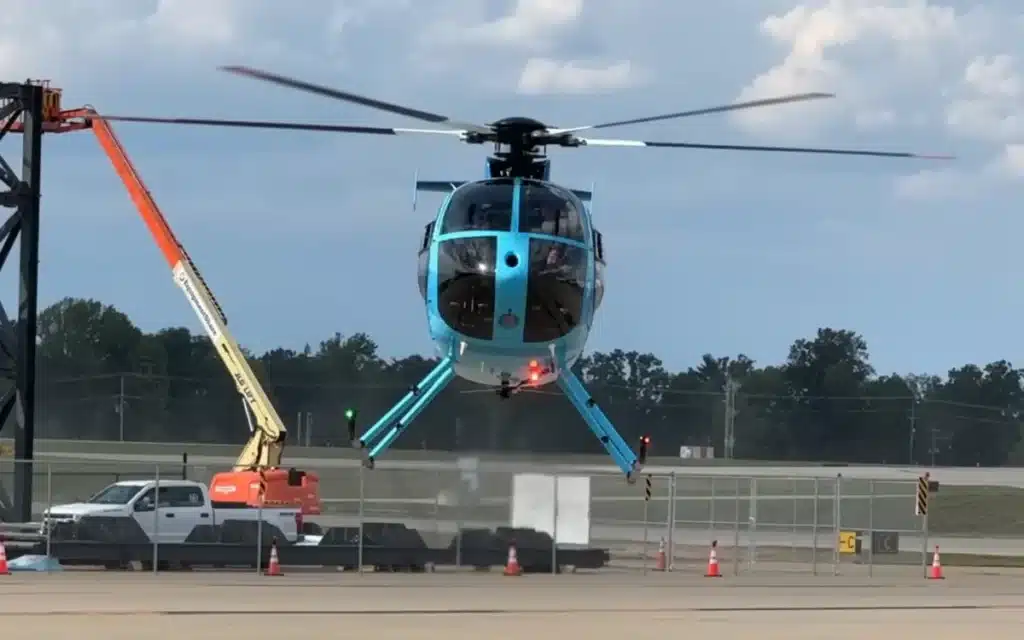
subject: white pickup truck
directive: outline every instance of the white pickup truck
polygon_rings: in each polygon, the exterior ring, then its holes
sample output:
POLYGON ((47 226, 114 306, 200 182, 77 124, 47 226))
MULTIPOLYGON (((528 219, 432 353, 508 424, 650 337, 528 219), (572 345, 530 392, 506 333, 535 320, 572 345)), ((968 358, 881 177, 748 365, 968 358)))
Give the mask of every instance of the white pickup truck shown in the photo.
MULTIPOLYGON (((253 508, 216 508, 212 505, 207 486, 198 482, 182 480, 160 480, 158 486, 156 480, 132 480, 111 484, 85 502, 55 505, 43 512, 44 523, 75 521, 85 516, 129 517, 135 520, 151 540, 166 544, 184 543, 196 525, 216 525, 227 520, 258 520, 260 510, 253 508)), ((299 508, 268 507, 261 510, 264 522, 276 525, 283 533, 287 541, 294 543, 300 541, 301 512, 299 508)))

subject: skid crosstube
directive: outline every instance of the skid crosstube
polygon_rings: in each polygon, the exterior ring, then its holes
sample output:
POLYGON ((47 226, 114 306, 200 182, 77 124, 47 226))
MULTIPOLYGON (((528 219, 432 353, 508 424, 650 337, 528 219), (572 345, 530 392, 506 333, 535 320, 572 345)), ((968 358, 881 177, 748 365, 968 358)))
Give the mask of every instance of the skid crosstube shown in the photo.
POLYGON ((563 369, 557 379, 558 384, 618 466, 626 475, 628 480, 634 480, 634 473, 640 470, 639 462, 635 454, 590 395, 578 377, 569 369, 563 369))
POLYGON ((421 382, 413 387, 383 416, 360 437, 353 445, 361 449, 370 449, 364 461, 365 466, 373 468, 375 460, 391 446, 401 433, 443 390, 455 376, 454 359, 449 356, 444 358, 425 376, 421 382))

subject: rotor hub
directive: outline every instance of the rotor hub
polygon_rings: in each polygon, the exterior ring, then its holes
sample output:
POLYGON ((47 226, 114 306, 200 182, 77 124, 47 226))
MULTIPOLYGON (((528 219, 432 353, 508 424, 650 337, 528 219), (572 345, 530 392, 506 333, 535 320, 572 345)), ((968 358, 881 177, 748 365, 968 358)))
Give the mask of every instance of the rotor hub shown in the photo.
POLYGON ((517 116, 504 118, 488 125, 493 131, 491 140, 496 144, 509 146, 512 151, 528 151, 538 146, 538 139, 549 129, 543 122, 530 118, 517 116))

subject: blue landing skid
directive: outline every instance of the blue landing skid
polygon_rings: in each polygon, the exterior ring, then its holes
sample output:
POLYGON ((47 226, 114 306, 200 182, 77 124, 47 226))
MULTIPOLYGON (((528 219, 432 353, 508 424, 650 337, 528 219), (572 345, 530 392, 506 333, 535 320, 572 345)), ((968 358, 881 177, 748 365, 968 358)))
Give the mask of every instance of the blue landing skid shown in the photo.
POLYGON ((455 376, 454 361, 450 356, 442 359, 421 382, 413 387, 379 420, 363 434, 353 446, 362 449, 370 448, 363 465, 372 469, 376 459, 388 449, 403 431, 440 393, 451 381, 455 376))
POLYGON ((558 384, 613 459, 626 476, 628 482, 635 482, 635 473, 640 471, 639 461, 625 441, 590 395, 578 377, 570 369, 563 369, 557 379, 558 384))

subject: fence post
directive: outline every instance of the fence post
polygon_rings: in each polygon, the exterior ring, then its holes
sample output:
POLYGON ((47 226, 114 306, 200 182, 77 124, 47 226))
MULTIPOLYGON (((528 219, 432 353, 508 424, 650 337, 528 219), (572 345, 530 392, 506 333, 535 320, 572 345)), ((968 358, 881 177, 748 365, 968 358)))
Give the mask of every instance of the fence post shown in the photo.
POLYGON ((820 486, 820 478, 814 477, 813 503, 812 526, 812 575, 818 576, 818 562, 819 518, 820 486))
POLYGON ((748 511, 748 563, 753 573, 756 562, 756 543, 758 484, 756 477, 750 477, 750 492, 748 511))
POLYGON ((739 527, 740 517, 740 501, 741 497, 740 486, 741 477, 734 477, 734 507, 733 530, 734 537, 733 554, 733 572, 734 576, 739 576, 740 538, 740 531, 739 527))
POLYGON ((841 531, 841 504, 842 494, 841 487, 842 475, 837 473, 834 487, 833 524, 833 576, 839 575, 840 549, 839 539, 841 531))
MULTIPOLYGON (((926 491, 924 512, 922 516, 922 570, 924 578, 928 577, 928 563, 929 541, 929 513, 927 495, 926 491)), ((926 484, 930 478, 930 474, 926 472, 923 477, 926 484)))
POLYGON ((257 530, 256 553, 256 573, 260 574, 262 570, 263 532, 263 510, 266 487, 265 469, 261 467, 258 471, 259 475, 259 482, 257 512, 257 530))
POLYGON ((874 519, 874 508, 875 482, 873 478, 869 482, 869 494, 868 498, 869 502, 868 527, 868 557, 869 561, 868 572, 869 577, 873 576, 873 559, 874 519))
POLYGON ((716 487, 715 476, 710 476, 710 496, 709 519, 709 539, 713 540, 717 538, 716 533, 716 509, 715 505, 716 501, 716 487))
POLYGON ((158 463, 155 467, 154 480, 154 514, 153 537, 153 547, 152 570, 154 575, 158 573, 159 557, 159 547, 160 529, 159 525, 160 507, 160 467, 158 463))
POLYGON ((669 482, 669 503, 667 511, 668 525, 668 537, 666 553, 666 571, 674 570, 675 550, 676 510, 677 492, 677 476, 675 471, 670 473, 669 482))
MULTIPOLYGON (((47 485, 46 490, 46 509, 43 514, 49 514, 53 506, 52 485, 52 461, 47 461, 46 464, 47 485)), ((47 521, 47 516, 42 518, 46 536, 45 540, 47 563, 47 572, 50 573, 53 564, 50 560, 51 556, 52 528, 52 524, 47 521)))
POLYGON ((800 534, 800 527, 798 523, 799 507, 799 498, 798 494, 800 489, 798 478, 791 478, 792 510, 792 534, 791 557, 792 561, 799 561, 799 551, 798 538, 800 534))
POLYGON ((357 570, 361 575, 363 571, 363 561, 364 545, 363 541, 364 535, 364 529, 365 509, 364 505, 365 491, 365 466, 360 463, 359 470, 359 492, 358 515, 358 536, 357 559, 357 570))
POLYGON ((558 506, 559 500, 559 475, 557 471, 552 475, 553 481, 553 495, 554 499, 553 506, 552 545, 551 552, 551 570, 552 574, 558 574, 557 553, 558 516, 559 512, 558 506))
POLYGON ((645 478, 645 490, 643 512, 643 532, 642 555, 642 572, 646 575, 648 568, 649 542, 649 504, 652 493, 652 480, 649 473, 645 478))
MULTIPOLYGON (((434 532, 436 537, 440 537, 441 493, 445 490, 442 472, 440 469, 435 472, 433 513, 434 517, 434 532)), ((461 484, 460 489, 456 496, 461 495, 461 484)))

